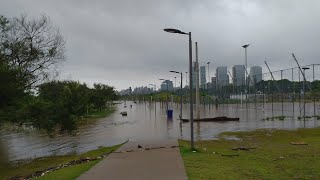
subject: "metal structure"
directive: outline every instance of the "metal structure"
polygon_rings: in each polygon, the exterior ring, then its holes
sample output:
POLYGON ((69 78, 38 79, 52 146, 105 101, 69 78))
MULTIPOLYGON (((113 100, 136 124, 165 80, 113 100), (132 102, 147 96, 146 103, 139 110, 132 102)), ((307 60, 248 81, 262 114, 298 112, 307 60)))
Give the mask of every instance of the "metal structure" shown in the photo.
POLYGON ((182 88, 183 77, 182 72, 172 71, 168 71, 170 72, 180 74, 181 79, 180 80, 180 114, 179 117, 181 121, 182 119, 182 93, 183 95, 182 88))

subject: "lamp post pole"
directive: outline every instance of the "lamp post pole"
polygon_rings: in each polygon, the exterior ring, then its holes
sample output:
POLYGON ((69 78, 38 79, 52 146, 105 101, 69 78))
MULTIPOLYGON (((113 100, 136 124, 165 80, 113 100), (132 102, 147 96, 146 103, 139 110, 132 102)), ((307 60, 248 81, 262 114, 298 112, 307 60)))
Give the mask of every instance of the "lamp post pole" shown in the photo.
POLYGON ((208 86, 208 84, 210 81, 209 66, 210 62, 207 62, 208 68, 208 78, 207 85, 207 89, 209 89, 208 86))
MULTIPOLYGON (((246 104, 248 107, 248 95, 249 87, 248 74, 245 79, 246 87, 246 104)), ((247 44, 242 46, 245 50, 245 67, 247 73, 247 47, 251 44, 247 44)))
POLYGON ((182 90, 182 82, 183 78, 182 75, 183 77, 182 72, 172 71, 168 71, 170 72, 180 74, 180 79, 181 77, 180 83, 181 81, 180 86, 180 120, 182 120, 182 93, 183 95, 182 90))
POLYGON ((191 141, 191 150, 194 150, 194 142, 193 125, 193 107, 192 84, 192 36, 191 32, 187 33, 181 31, 176 29, 165 29, 163 30, 170 33, 174 33, 188 35, 189 39, 189 80, 190 102, 190 119, 191 141))
POLYGON ((186 73, 186 85, 188 85, 188 80, 187 82, 188 76, 188 72, 184 72, 186 73))
POLYGON ((306 114, 305 110, 306 106, 305 108, 306 104, 305 97, 305 85, 306 83, 305 70, 311 69, 308 67, 304 67, 302 68, 303 70, 303 74, 304 78, 303 85, 303 99, 304 107, 303 105, 304 113, 304 122, 305 120, 306 115, 305 112, 306 114))
MULTIPOLYGON (((209 66, 210 62, 207 62, 208 68, 208 75, 207 88, 207 94, 209 98, 209 85, 210 79, 209 66)), ((209 100, 208 103, 210 102, 209 100)), ((210 98, 209 99, 210 101, 210 98)))

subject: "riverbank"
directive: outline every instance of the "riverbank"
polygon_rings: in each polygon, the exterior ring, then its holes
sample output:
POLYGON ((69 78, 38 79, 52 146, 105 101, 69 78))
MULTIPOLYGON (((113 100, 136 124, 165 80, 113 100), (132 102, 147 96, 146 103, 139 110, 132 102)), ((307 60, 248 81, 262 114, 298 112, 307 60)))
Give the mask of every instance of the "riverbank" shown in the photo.
MULTIPOLYGON (((79 155, 75 154, 60 156, 54 156, 38 158, 33 160, 29 163, 15 166, 11 166, 3 167, 0 174, 0 179, 6 179, 19 176, 27 176, 38 171, 41 171, 49 168, 58 166, 62 164, 65 164, 69 162, 78 160, 86 158, 86 159, 95 158, 104 154, 112 152, 119 148, 122 144, 110 147, 99 147, 98 149, 87 152, 79 155)), ((37 179, 74 179, 89 169, 97 163, 103 159, 98 159, 91 161, 87 162, 68 167, 62 168, 56 171, 47 174, 37 179)))
POLYGON ((291 131, 287 130, 264 129, 248 132, 228 132, 219 134, 220 140, 199 141, 194 144, 198 152, 191 152, 190 149, 189 141, 179 141, 181 148, 180 150, 189 179, 210 179, 214 177, 214 179, 320 179, 320 158, 318 155, 320 152, 320 128, 313 128, 311 129, 300 129, 291 131))

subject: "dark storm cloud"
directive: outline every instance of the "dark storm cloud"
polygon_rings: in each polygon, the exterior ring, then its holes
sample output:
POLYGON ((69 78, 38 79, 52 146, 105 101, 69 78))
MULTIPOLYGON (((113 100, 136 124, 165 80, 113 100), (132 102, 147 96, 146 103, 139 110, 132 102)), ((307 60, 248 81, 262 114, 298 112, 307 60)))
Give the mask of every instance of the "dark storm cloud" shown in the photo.
POLYGON ((241 45, 248 43, 252 44, 248 50, 248 57, 249 65, 257 65, 264 66, 263 61, 267 59, 272 69, 279 69, 295 65, 290 55, 293 51, 303 64, 317 63, 319 58, 319 33, 320 27, 318 21, 320 14, 317 9, 320 4, 317 0, 306 1, 290 0, 257 1, 252 0, 210 1, 178 1, 166 0, 160 1, 142 0, 134 1, 130 0, 124 1, 119 0, 109 1, 52 1, 36 0, 32 1, 14 0, 7 1, 1 0, 0 13, 8 17, 17 16, 22 13, 28 13, 32 18, 44 14, 50 16, 53 23, 58 26, 67 39, 67 54, 68 60, 64 65, 61 71, 61 79, 73 79, 89 83, 98 82, 108 83, 119 89, 131 86, 144 85, 151 83, 159 83, 158 78, 171 78, 175 76, 167 72, 170 70, 187 71, 188 65, 188 45, 186 36, 165 33, 162 29, 166 27, 176 27, 186 31, 192 31, 194 41, 199 41, 199 59, 201 64, 212 61, 211 75, 214 75, 213 68, 222 65, 231 66, 235 64, 244 64, 244 53, 241 45))

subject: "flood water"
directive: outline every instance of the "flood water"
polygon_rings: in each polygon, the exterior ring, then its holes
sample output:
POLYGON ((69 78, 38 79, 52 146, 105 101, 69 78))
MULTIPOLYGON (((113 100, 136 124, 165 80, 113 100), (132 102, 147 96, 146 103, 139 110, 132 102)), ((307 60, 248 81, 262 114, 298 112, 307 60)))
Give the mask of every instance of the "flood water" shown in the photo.
MULTIPOLYGON (((39 157, 75 153, 80 153, 95 149, 101 146, 108 146, 115 145, 130 140, 132 141, 146 139, 176 138, 189 140, 190 136, 190 123, 181 123, 177 120, 180 110, 179 104, 169 104, 170 109, 174 109, 174 119, 168 120, 166 116, 166 106, 159 103, 141 103, 127 102, 127 108, 124 108, 124 104, 118 104, 116 112, 106 118, 95 120, 91 120, 79 127, 79 131, 76 136, 63 135, 54 137, 48 137, 46 133, 41 133, 36 130, 14 130, 7 128, 0 128, 0 167, 12 163, 28 160, 39 157), (128 111, 128 116, 121 116, 121 111, 128 111)), ((313 118, 307 119, 306 121, 298 120, 297 116, 303 116, 303 111, 298 110, 302 108, 303 104, 284 103, 282 108, 282 103, 266 104, 257 103, 259 104, 249 104, 247 109, 245 104, 227 104, 221 105, 217 108, 213 105, 201 105, 200 111, 201 117, 214 117, 218 116, 239 117, 241 121, 235 122, 200 122, 194 123, 194 134, 196 140, 215 139, 220 132, 231 131, 241 131, 265 128, 269 128, 290 129, 316 127, 320 125, 320 121, 313 118), (261 120, 268 117, 283 115, 290 117, 283 121, 277 120, 271 121, 261 120)), ((311 116, 320 112, 320 105, 316 104, 315 109, 313 103, 306 104, 306 114, 311 116)), ((189 104, 183 104, 183 118, 189 118, 189 104)))

